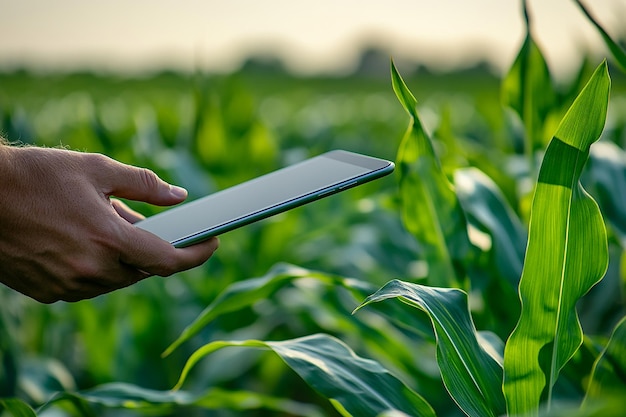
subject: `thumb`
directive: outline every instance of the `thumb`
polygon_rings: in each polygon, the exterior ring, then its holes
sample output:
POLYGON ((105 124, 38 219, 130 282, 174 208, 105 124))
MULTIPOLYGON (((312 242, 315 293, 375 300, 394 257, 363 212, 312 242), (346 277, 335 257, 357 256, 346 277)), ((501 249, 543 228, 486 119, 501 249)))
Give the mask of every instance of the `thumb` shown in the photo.
POLYGON ((183 188, 169 184, 161 179, 151 170, 124 164, 105 156, 98 171, 97 169, 99 185, 104 194, 108 196, 113 196, 160 205, 172 205, 182 202, 187 196, 187 191, 183 188))

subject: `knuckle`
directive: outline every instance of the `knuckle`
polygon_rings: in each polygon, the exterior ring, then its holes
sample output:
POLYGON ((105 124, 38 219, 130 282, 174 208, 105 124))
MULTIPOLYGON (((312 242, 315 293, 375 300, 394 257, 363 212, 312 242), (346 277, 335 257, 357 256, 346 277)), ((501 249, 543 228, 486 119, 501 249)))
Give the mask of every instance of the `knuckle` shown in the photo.
POLYGON ((57 281, 54 285, 50 285, 43 294, 39 294, 33 298, 44 304, 51 304, 60 301, 70 301, 74 300, 76 291, 79 291, 79 286, 74 276, 70 276, 61 281, 57 281))
POLYGON ((148 189, 156 189, 159 184, 159 179, 157 175, 151 170, 147 168, 138 168, 138 174, 139 180, 142 186, 146 187, 148 189))
POLYGON ((107 156, 100 153, 83 153, 83 157, 88 166, 97 171, 99 171, 111 164, 111 159, 107 156))
POLYGON ((95 178, 102 178, 106 179, 112 175, 113 160, 107 156, 99 153, 81 153, 81 158, 82 169, 91 176, 95 178))
POLYGON ((94 279, 100 277, 100 268, 97 262, 90 259, 77 259, 73 264, 74 275, 74 279, 69 279, 67 282, 71 289, 76 289, 76 287, 80 285, 80 281, 84 279, 94 279))

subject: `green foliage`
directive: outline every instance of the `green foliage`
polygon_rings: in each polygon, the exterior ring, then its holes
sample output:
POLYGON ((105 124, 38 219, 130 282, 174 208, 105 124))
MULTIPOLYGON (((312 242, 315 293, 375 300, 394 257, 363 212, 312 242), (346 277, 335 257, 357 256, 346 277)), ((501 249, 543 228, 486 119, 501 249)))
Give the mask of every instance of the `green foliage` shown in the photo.
POLYGON ((95 405, 117 410, 127 409, 140 411, 144 413, 159 414, 163 415, 185 407, 193 406, 208 410, 222 409, 226 408, 240 412, 259 409, 285 413, 296 416, 313 417, 318 417, 322 415, 320 410, 316 407, 280 398, 243 391, 228 391, 217 388, 207 390, 199 394, 179 390, 175 391, 169 390, 164 391, 152 390, 124 383, 110 383, 76 393, 70 392, 63 392, 56 395, 39 410, 43 411, 60 403, 68 403, 74 406, 77 411, 84 415, 95 415, 91 407, 95 405))
POLYGON ((215 319, 226 313, 239 310, 244 307, 253 304, 258 300, 270 297, 275 293, 277 289, 283 287, 291 281, 302 278, 314 279, 322 282, 327 285, 341 286, 349 289, 358 294, 363 294, 373 289, 365 283, 338 276, 331 276, 327 274, 318 273, 289 265, 278 265, 262 277, 236 282, 227 288, 188 326, 184 330, 178 339, 164 352, 164 356, 168 355, 178 346, 191 338, 215 319))
POLYGON ((622 47, 612 38, 602 26, 591 14, 585 5, 579 0, 575 0, 576 3, 587 18, 599 32, 617 64, 621 69, 621 70, 626 72, 626 53, 622 47))
POLYGON ((4 410, 9 413, 14 417, 32 417, 36 416, 35 411, 26 403, 19 399, 9 398, 0 399, 0 411, 4 410))
POLYGON ((464 282, 463 272, 456 273, 455 265, 461 265, 469 249, 465 217, 452 187, 442 170, 431 141, 423 127, 415 107, 417 102, 409 90, 392 62, 391 68, 393 89, 404 108, 411 117, 410 124, 400 144, 396 162, 400 180, 400 193, 402 205, 402 218, 406 227, 422 246, 421 251, 428 266, 428 278, 431 285, 458 287, 464 282))
MULTIPOLYGON (((393 61, 390 79, 353 74, 349 77, 299 79, 284 73, 243 71, 226 75, 164 73, 136 80, 84 74, 62 75, 0 74, 0 130, 12 140, 105 153, 124 162, 151 168, 165 179, 188 187, 192 199, 326 150, 344 148, 396 160, 398 176, 377 181, 226 234, 216 255, 205 266, 165 279, 153 278, 118 292, 74 304, 40 305, 0 287, 0 416, 234 416, 371 416, 375 417, 527 415, 554 416, 621 416, 624 410, 626 325, 626 177, 624 76, 586 59, 572 81, 554 81, 523 1, 527 34, 510 69, 500 79, 479 68, 447 75, 420 71, 404 80, 393 61), (407 86, 419 84, 419 102, 407 86)), ((614 62, 624 67, 623 51, 579 0, 575 1, 604 39, 614 62)), ((129 202, 147 215, 161 209, 129 202)))
POLYGON ((571 358, 582 343, 583 335, 575 310, 576 302, 604 276, 608 263, 608 253, 606 233, 601 213, 596 203, 585 191, 579 182, 581 173, 589 153, 589 146, 599 138, 605 122, 610 82, 605 62, 597 70, 565 116, 547 150, 541 168, 532 206, 528 246, 519 290, 522 302, 522 311, 518 325, 508 341, 505 350, 505 379, 504 388, 507 399, 507 411, 514 416, 537 410, 542 399, 551 404, 553 387, 562 368, 571 358))
POLYGON ((533 163, 534 152, 544 147, 549 137, 545 131, 545 124, 550 112, 554 110, 556 99, 553 93, 554 89, 549 70, 543 54, 533 38, 531 31, 531 22, 526 0, 523 4, 526 27, 526 36, 521 49, 508 73, 504 78, 502 84, 502 98, 504 105, 512 108, 524 123, 526 138, 526 152, 532 168, 533 163))
POLYGON ((402 301, 426 312, 431 319, 437 341, 437 360, 445 386, 461 409, 469 416, 500 416, 505 410, 504 398, 501 391, 502 375, 502 365, 482 348, 470 315, 466 295, 463 291, 456 289, 430 287, 394 280, 366 299, 358 308, 390 298, 398 298, 402 301))
POLYGON ((210 343, 200 348, 191 356, 184 368, 180 379, 176 387, 180 387, 184 381, 190 368, 199 360, 210 353, 229 346, 235 346, 270 349, 317 391, 332 402, 341 414, 348 416, 375 416, 388 411, 400 411, 426 417, 435 415, 430 405, 408 387, 392 375, 381 365, 371 360, 360 358, 348 347, 338 340, 323 333, 302 338, 276 342, 252 340, 231 342, 221 341, 210 343))
POLYGON ((526 241, 527 237, 524 226, 511 207, 500 190, 491 178, 476 168, 470 167, 456 170, 454 174, 454 179, 457 195, 466 214, 469 224, 475 229, 488 234, 491 240, 483 244, 493 247, 490 263, 496 266, 496 272, 500 278, 510 283, 512 287, 517 287, 521 275, 526 241))
POLYGON ((603 351, 597 359, 594 365, 585 399, 586 403, 598 398, 602 398, 607 395, 620 397, 626 388, 626 381, 624 377, 626 374, 626 316, 617 325, 612 334, 603 351))

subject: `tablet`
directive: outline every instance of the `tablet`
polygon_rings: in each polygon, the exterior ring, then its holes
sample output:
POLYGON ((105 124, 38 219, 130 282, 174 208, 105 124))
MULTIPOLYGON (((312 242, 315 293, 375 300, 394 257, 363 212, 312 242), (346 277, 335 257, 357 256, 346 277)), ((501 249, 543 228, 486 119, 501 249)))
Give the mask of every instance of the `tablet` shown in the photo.
POLYGON ((394 170, 394 162, 342 150, 335 150, 314 157, 187 203, 182 204, 135 223, 137 227, 148 231, 168 241, 176 247, 185 247, 251 223, 387 175, 394 170))

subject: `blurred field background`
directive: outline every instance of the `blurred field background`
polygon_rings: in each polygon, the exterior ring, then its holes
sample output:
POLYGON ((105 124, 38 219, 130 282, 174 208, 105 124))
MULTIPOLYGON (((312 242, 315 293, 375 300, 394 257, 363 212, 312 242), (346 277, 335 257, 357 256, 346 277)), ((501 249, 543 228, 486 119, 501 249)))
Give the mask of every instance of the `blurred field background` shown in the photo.
MULTIPOLYGON (((333 70, 303 71, 305 65, 268 52, 268 46, 247 47, 247 56, 220 69, 208 68, 200 51, 180 67, 161 64, 138 70, 132 58, 126 71, 121 63, 100 71, 97 64, 61 64, 47 56, 38 65, 34 48, 21 62, 13 50, 0 64, 0 132, 11 141, 103 153, 126 163, 151 168, 167 181, 187 187, 192 199, 337 147, 394 160, 408 118, 391 91, 388 60, 392 54, 417 98, 421 117, 435 138, 445 171, 451 175, 458 167, 477 166, 495 181, 521 220, 527 221, 530 171, 524 164, 523 130, 518 119, 500 103, 501 81, 523 39, 522 20, 498 60, 489 59, 488 45, 475 57, 466 56, 459 62, 426 61, 410 54, 411 41, 394 38, 387 44, 368 42, 353 46, 351 62, 333 70)), ((419 281, 426 272, 420 257, 420 246, 403 227, 399 214, 396 178, 392 176, 224 235, 217 254, 204 266, 166 279, 154 278, 118 292, 74 304, 42 305, 0 287, 0 396, 17 395, 39 405, 54 391, 84 389, 115 380, 162 391, 174 386, 186 358, 206 341, 244 339, 280 340, 322 332, 336 334, 360 354, 377 355, 363 340, 376 336, 349 313, 358 304, 339 289, 304 283, 284 288, 237 311, 222 316, 166 359, 160 354, 229 283, 264 275, 277 264, 286 263, 357 279, 379 287, 393 277, 419 281)), ((339 415, 275 357, 254 351, 223 351, 201 367, 188 382, 190 391, 216 388, 260 392, 315 405, 326 415, 339 415)), ((423 345, 423 358, 403 370, 418 381, 435 381, 421 390, 441 415, 460 415, 438 382, 433 345, 423 345)), ((559 93, 566 98, 580 68, 596 65, 605 47, 591 36, 566 64, 553 54, 559 93)), ((623 147, 626 140, 626 77, 613 67, 611 104, 604 139, 623 147)), ((600 333, 608 333, 624 306, 609 296, 606 305, 591 307, 583 324, 600 333)), ((163 412, 175 415, 244 415, 225 405, 212 412, 194 408, 163 412)), ((136 415, 136 411, 101 409, 97 415, 136 415)), ((148 216, 160 209, 131 201, 132 206, 148 216)), ((563 42, 577 44, 576 30, 563 34, 563 42)), ((248 415, 293 415, 262 410, 244 412, 248 415)), ((547 50, 558 50, 559 37, 550 39, 547 50)), ((499 16, 479 7, 478 12, 496 21, 499 16)), ((617 3, 596 9, 608 16, 617 3)), ((51 410, 49 415, 74 415, 68 410, 51 410)), ((509 13, 521 20, 517 1, 509 13)), ((0 28, 3 46, 13 42, 0 28)), ((507 311, 508 305, 481 307, 507 311)), ((617 260, 615 278, 623 281, 617 260)), ((503 339, 511 328, 499 329, 503 339)))

